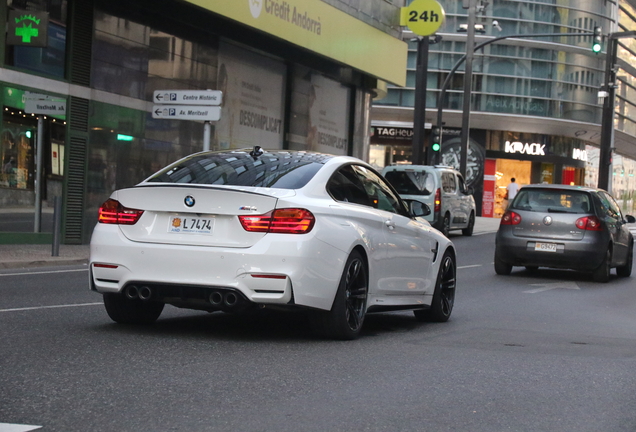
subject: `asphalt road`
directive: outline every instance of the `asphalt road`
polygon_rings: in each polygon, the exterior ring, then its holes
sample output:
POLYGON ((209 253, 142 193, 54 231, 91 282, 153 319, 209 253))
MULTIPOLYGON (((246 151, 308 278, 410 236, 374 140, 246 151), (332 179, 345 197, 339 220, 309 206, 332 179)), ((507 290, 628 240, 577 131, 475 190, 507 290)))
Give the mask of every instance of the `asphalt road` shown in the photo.
POLYGON ((130 327, 112 323, 103 309, 100 295, 88 292, 86 267, 44 268, 0 271, 0 424, 0 432, 9 431, 9 424, 42 426, 42 431, 468 431, 472 432, 527 431, 591 432, 636 431, 636 292, 634 278, 620 279, 614 275, 608 284, 592 283, 587 275, 567 271, 541 270, 533 274, 516 267, 511 276, 497 276, 493 271, 494 233, 470 237, 451 235, 459 251, 458 289, 454 314, 447 324, 418 323, 409 311, 369 315, 361 339, 347 342, 320 340, 311 335, 301 314, 265 313, 250 317, 203 313, 167 307, 156 326, 130 327))

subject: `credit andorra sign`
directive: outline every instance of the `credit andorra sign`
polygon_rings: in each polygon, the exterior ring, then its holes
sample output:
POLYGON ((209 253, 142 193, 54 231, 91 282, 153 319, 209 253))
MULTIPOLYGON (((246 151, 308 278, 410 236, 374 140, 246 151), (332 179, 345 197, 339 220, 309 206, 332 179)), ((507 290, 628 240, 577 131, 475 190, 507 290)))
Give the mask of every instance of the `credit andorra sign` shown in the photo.
POLYGON ((152 109, 152 117, 156 119, 187 120, 212 121, 218 121, 221 117, 222 92, 214 90, 158 90, 153 93, 153 101, 162 105, 154 105, 152 109))

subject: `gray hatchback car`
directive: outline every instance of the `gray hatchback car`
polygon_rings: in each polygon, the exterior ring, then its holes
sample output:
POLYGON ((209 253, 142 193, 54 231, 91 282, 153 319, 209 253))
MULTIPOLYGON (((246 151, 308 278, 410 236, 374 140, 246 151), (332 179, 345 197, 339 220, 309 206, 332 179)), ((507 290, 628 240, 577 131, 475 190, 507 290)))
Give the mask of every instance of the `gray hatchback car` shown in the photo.
POLYGON ((611 268, 616 268, 617 276, 628 277, 632 273, 634 240, 626 224, 636 222, 632 215, 623 216, 619 207, 610 194, 603 190, 589 187, 541 184, 523 186, 502 217, 496 237, 494 264, 496 274, 507 275, 511 273, 513 266, 524 266, 529 270, 535 270, 539 267, 559 268, 590 272, 596 282, 608 282, 611 268))

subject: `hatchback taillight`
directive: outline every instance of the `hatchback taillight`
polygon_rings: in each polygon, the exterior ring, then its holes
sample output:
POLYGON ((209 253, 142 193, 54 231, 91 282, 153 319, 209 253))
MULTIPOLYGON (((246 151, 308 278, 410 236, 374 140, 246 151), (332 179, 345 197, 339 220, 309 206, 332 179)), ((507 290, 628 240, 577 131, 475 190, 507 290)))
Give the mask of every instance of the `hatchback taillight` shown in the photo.
POLYGON ((582 230, 595 231, 602 231, 602 226, 600 220, 595 216, 588 216, 577 219, 575 223, 576 227, 582 230))
POLYGON ((102 204, 99 210, 98 222, 108 224, 133 225, 139 220, 144 211, 142 210, 133 209, 124 207, 121 203, 113 199, 109 199, 102 204))
POLYGON ((434 200, 434 211, 435 213, 439 213, 441 209, 441 189, 437 188, 439 189, 436 189, 434 200))
POLYGON ((519 225, 522 219, 520 215, 512 211, 506 211, 502 217, 501 220, 500 225, 519 225))
POLYGON ((244 229, 250 232, 279 233, 302 234, 310 232, 314 225, 315 219, 312 213, 306 209, 292 208, 277 209, 261 215, 240 215, 239 219, 244 229))

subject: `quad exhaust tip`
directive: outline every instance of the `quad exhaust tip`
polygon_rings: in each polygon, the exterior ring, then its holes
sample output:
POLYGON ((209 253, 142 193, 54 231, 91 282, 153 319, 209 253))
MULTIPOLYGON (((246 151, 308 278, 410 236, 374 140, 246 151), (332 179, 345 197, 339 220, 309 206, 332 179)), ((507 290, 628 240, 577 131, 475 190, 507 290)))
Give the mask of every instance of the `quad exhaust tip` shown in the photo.
POLYGON ((139 296, 139 292, 138 288, 134 285, 131 285, 126 288, 125 292, 125 296, 129 299, 133 300, 138 298, 139 296))
POLYGON ((150 287, 146 286, 142 286, 138 291, 138 298, 145 301, 148 300, 152 297, 152 291, 150 287))
POLYGON ((239 296, 235 293, 231 291, 223 293, 222 291, 213 291, 208 298, 209 303, 214 306, 220 308, 232 308, 238 305, 240 301, 239 296))

